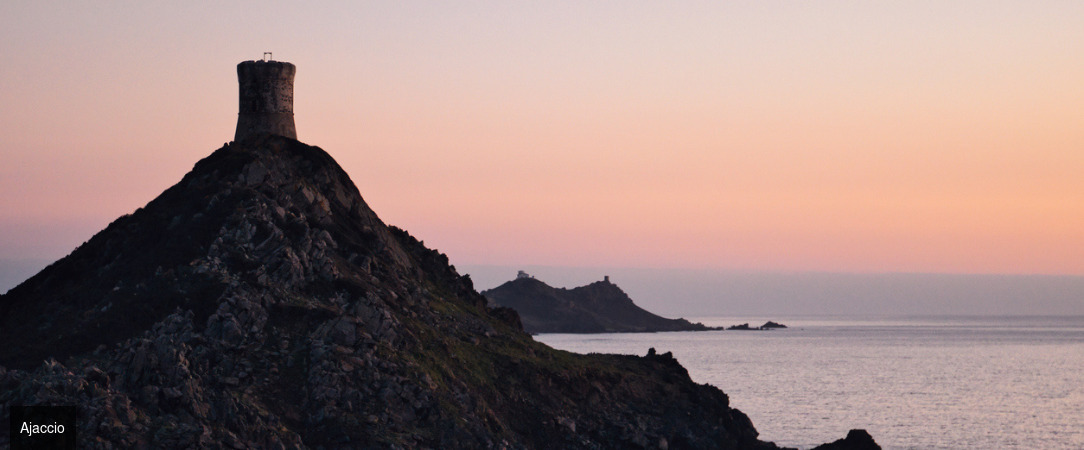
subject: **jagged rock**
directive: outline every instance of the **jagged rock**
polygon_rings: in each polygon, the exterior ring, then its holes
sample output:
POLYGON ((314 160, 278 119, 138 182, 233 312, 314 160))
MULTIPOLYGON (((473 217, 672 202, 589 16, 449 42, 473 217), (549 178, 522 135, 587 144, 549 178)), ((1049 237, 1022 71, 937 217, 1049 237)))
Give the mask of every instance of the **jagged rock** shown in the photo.
POLYGON ((812 450, 880 450, 881 448, 867 431, 862 429, 852 429, 845 438, 826 444, 816 447, 812 450))
POLYGON ((670 353, 648 357, 569 354, 535 342, 519 326, 518 315, 507 309, 489 309, 468 278, 457 274, 445 255, 426 248, 405 231, 384 225, 365 203, 345 172, 323 151, 284 137, 260 136, 222 148, 200 162, 182 180, 141 209, 118 219, 71 253, 0 298, 0 423, 8 424, 9 405, 69 404, 78 406, 81 448, 606 448, 636 446, 680 448, 768 448, 745 415, 729 406, 727 395, 715 387, 695 384, 670 353))

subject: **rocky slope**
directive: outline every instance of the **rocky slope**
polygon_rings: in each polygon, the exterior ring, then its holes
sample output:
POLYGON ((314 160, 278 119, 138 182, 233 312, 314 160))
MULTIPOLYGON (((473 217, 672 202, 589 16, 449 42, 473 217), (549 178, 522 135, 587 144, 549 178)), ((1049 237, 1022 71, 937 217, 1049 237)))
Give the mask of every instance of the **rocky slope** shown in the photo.
POLYGON ((532 277, 520 277, 482 293, 492 305, 511 308, 518 312, 525 330, 530 333, 587 333, 685 331, 701 331, 713 329, 698 323, 691 323, 683 319, 669 319, 658 316, 637 306, 626 293, 608 279, 571 289, 552 287, 532 277))
POLYGON ((0 298, 0 442, 7 442, 9 405, 77 405, 80 448, 775 448, 761 441, 747 416, 729 406, 727 396, 713 386, 695 384, 669 354, 644 356, 580 355, 554 350, 530 339, 510 309, 488 308, 467 277, 459 276, 443 254, 428 249, 404 231, 384 225, 368 207, 347 175, 324 151, 286 138, 262 136, 220 148, 147 206, 117 220, 67 256, 0 298))

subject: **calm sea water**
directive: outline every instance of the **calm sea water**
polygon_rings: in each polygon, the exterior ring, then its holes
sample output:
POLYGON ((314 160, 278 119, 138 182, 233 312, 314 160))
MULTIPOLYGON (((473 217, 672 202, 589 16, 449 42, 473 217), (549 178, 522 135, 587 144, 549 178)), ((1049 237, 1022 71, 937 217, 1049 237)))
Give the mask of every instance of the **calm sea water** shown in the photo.
POLYGON ((852 428, 866 428, 882 447, 892 449, 1084 449, 1084 316, 1063 317, 767 318, 693 318, 708 325, 761 324, 769 319, 789 325, 787 330, 578 335, 562 334, 538 335, 536 339, 556 348, 582 353, 598 352, 644 355, 651 346, 661 352, 672 351, 696 382, 716 385, 729 395, 732 406, 748 414, 765 440, 803 449, 841 438, 852 428))

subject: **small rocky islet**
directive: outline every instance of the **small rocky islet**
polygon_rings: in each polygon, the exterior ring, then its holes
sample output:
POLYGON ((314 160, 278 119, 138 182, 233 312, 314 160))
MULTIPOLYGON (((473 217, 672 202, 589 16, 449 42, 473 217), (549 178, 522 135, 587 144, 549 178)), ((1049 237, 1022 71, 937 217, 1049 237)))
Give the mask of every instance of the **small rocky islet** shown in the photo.
POLYGON ((764 324, 758 327, 752 327, 749 323, 745 323, 737 325, 733 325, 726 328, 728 330, 737 330, 741 331, 758 330, 786 329, 787 326, 773 321, 769 321, 764 324))

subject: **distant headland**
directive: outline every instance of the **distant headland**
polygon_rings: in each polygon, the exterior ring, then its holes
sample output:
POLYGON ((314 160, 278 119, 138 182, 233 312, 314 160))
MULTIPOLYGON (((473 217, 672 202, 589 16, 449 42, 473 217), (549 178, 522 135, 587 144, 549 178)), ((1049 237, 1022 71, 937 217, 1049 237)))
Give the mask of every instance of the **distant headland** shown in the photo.
POLYGON ((623 290, 611 282, 607 275, 603 280, 571 289, 555 288, 521 271, 516 278, 490 290, 483 291, 491 306, 501 306, 511 308, 518 312, 525 330, 530 333, 592 333, 625 332, 699 331, 722 329, 691 322, 684 319, 668 319, 649 312, 636 305, 623 290))

